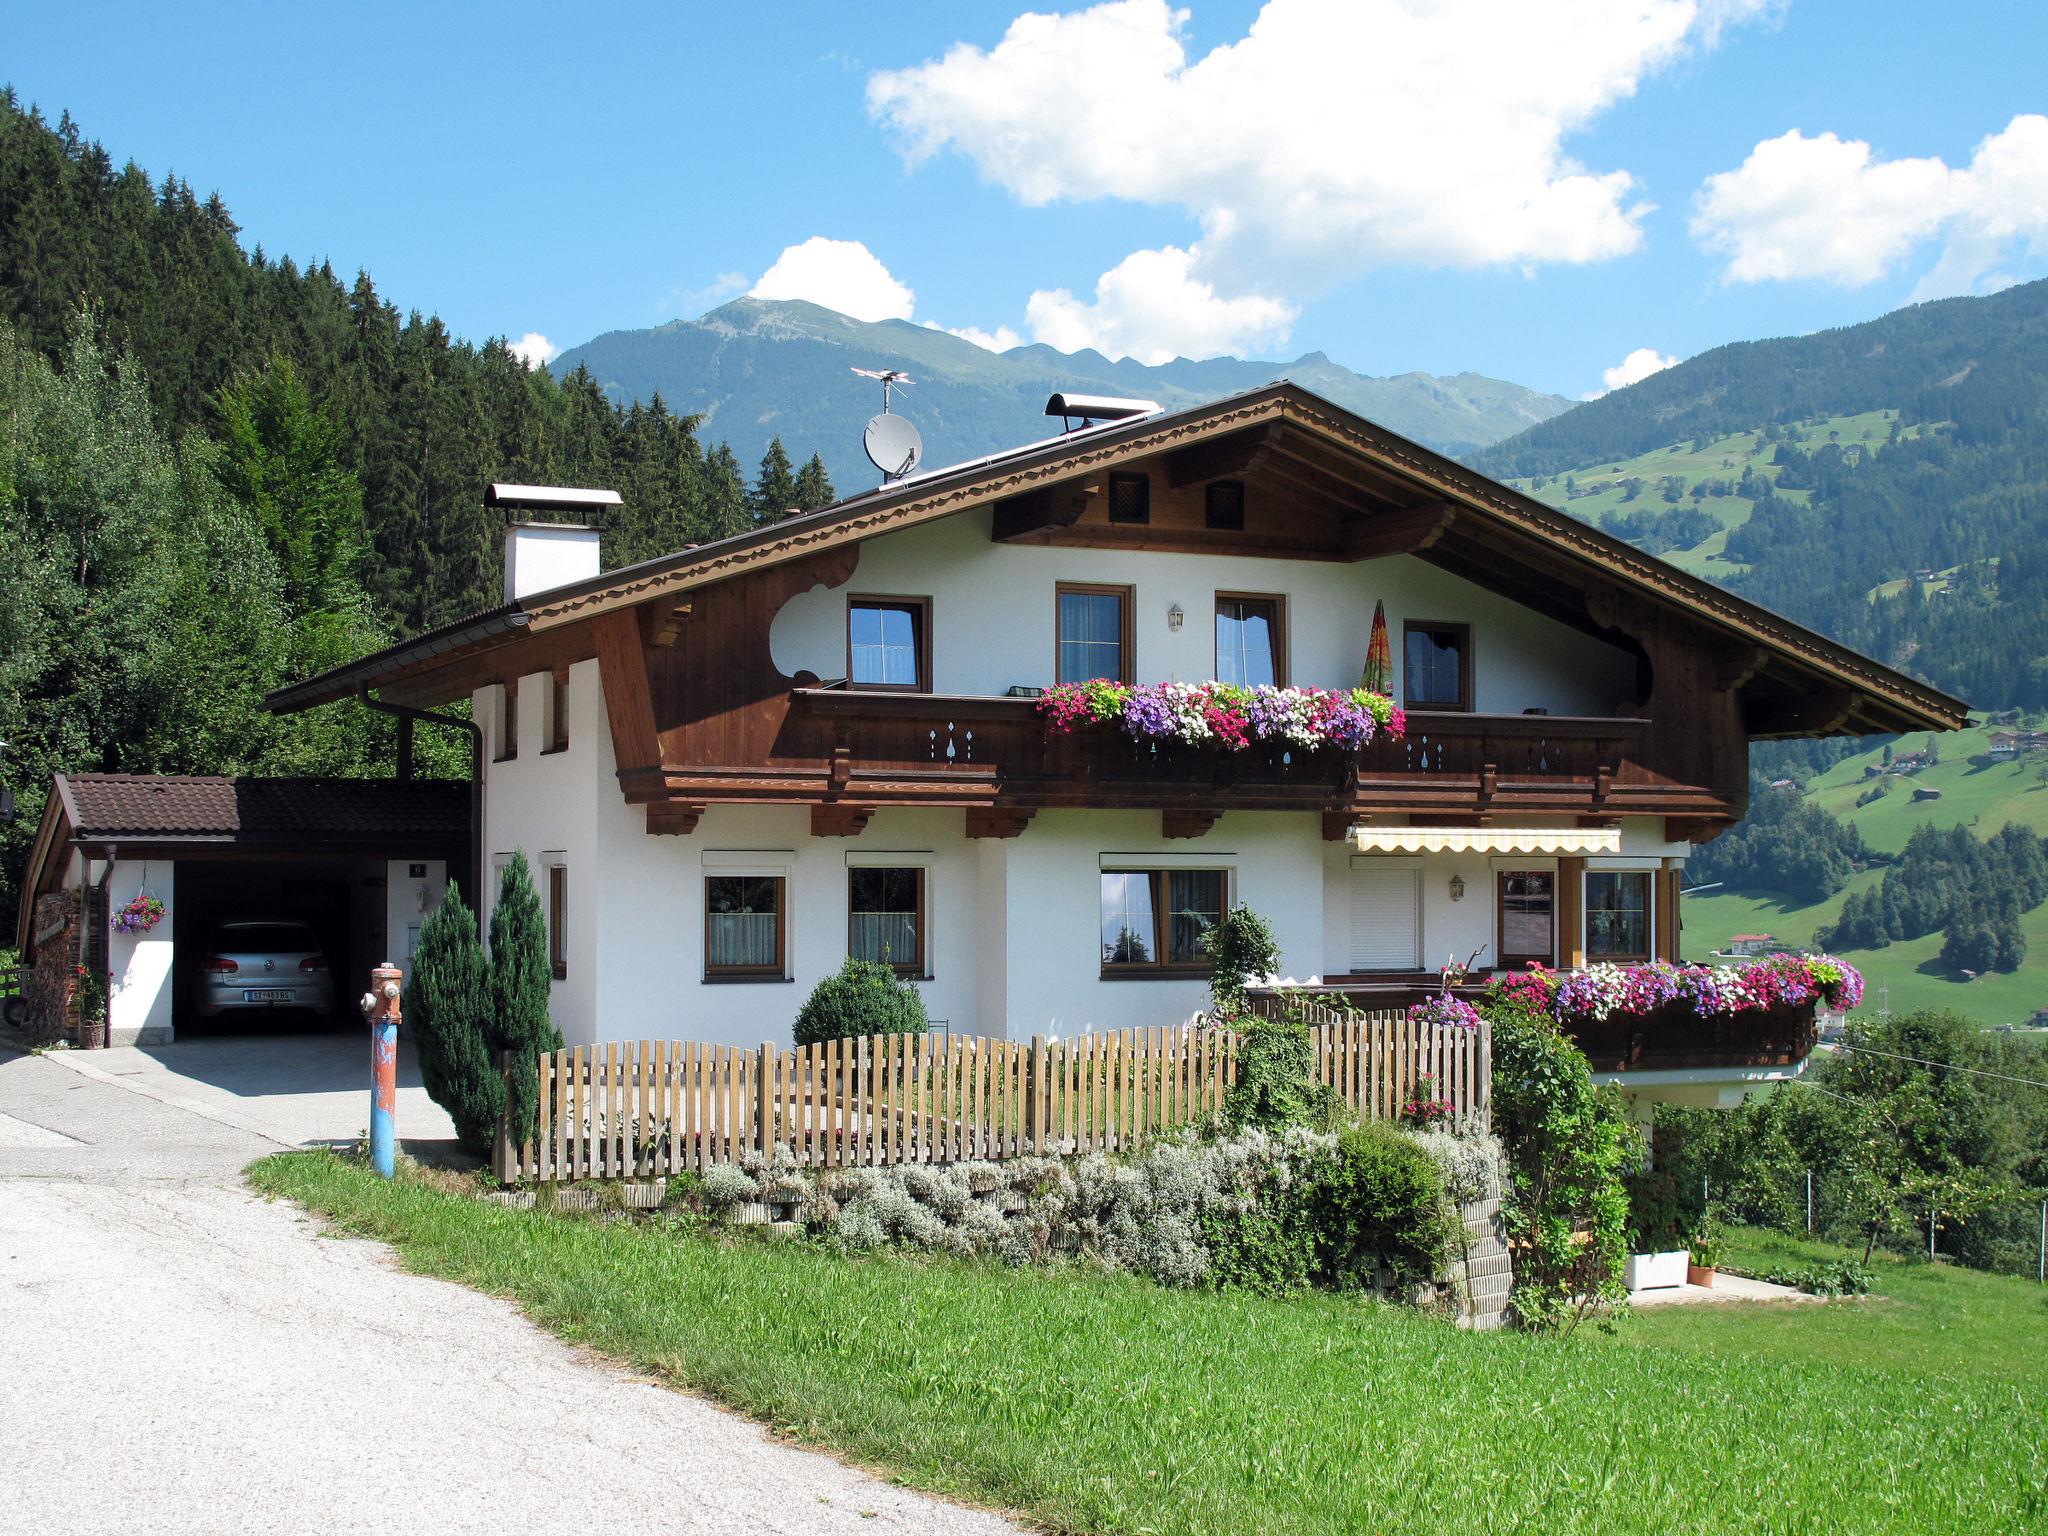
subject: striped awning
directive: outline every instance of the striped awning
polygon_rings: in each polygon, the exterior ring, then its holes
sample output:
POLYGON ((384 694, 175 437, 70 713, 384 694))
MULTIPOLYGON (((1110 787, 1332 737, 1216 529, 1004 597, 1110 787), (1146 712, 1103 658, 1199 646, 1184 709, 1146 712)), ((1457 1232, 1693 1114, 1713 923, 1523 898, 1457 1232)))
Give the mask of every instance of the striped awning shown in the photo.
POLYGON ((1612 854, 1620 852, 1619 827, 1578 828, 1423 827, 1361 826, 1352 828, 1352 840, 1359 851, 1369 853, 1477 852, 1499 854, 1612 854))

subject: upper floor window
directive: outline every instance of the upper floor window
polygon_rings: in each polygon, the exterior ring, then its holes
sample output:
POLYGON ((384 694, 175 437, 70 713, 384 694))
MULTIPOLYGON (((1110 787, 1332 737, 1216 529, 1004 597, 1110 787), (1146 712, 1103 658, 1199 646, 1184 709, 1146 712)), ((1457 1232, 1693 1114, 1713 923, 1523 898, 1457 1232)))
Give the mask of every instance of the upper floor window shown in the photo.
POLYGON ((1202 974, 1210 966, 1209 940, 1227 908, 1227 872, 1221 869, 1108 871, 1101 873, 1101 958, 1103 975, 1202 974))
POLYGON ((1112 473, 1109 478, 1108 521, 1114 524, 1149 524, 1149 479, 1145 474, 1112 473))
POLYGON ((1218 593, 1216 600, 1216 680, 1241 686, 1278 685, 1284 684, 1283 601, 1279 597, 1218 593))
POLYGON ((569 744, 568 699, 568 673, 565 667, 552 673, 548 715, 548 745, 544 750, 554 752, 565 750, 569 744))
POLYGON ((1242 481, 1213 481, 1205 489, 1204 527, 1210 530, 1221 531, 1242 531, 1245 526, 1245 491, 1242 481))
POLYGON ((1409 621, 1405 628, 1404 669, 1404 703, 1409 709, 1468 711, 1472 709, 1470 625, 1460 623, 1409 621))
POLYGON ((1586 954, 1589 960, 1648 962, 1651 949, 1651 874, 1647 871, 1588 871, 1585 876, 1586 954))
POLYGON ((1129 587, 1070 584, 1059 584, 1056 594, 1056 683, 1084 682, 1098 678, 1128 682, 1133 648, 1130 624, 1132 593, 1129 587))
POLYGON ((887 965, 906 977, 926 975, 924 948, 926 872, 920 867, 861 867, 849 869, 849 955, 855 959, 887 965))
POLYGON ((848 677, 853 686, 923 692, 930 690, 930 603, 926 598, 856 597, 849 600, 848 677))

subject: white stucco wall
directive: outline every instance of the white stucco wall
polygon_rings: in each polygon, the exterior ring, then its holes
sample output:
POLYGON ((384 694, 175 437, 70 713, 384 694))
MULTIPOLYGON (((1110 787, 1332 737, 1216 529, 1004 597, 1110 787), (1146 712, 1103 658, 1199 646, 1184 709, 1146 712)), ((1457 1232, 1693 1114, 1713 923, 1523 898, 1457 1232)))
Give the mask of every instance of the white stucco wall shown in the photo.
POLYGON ((990 540, 990 512, 980 511, 864 542, 855 575, 841 588, 818 587, 791 600, 778 614, 770 636, 774 660, 783 673, 838 678, 846 671, 846 604, 852 593, 931 597, 935 692, 998 695, 1013 685, 1044 686, 1053 681, 1055 586, 1063 580, 1133 586, 1136 680, 1201 681, 1215 676, 1214 597, 1218 590, 1286 595, 1289 681, 1305 686, 1352 687, 1360 681, 1375 601, 1384 601, 1399 694, 1403 623, 1410 619, 1470 623, 1476 709, 1514 714, 1535 706, 1560 714, 1610 714, 1636 694, 1632 656, 1414 557, 1396 556, 1354 563, 1003 544, 990 540), (1184 612, 1182 629, 1170 630, 1168 611, 1177 604, 1184 612))
POLYGON ((108 1019, 111 1044, 151 1044, 173 1039, 175 866, 165 860, 147 864, 117 859, 108 882, 108 1019), (164 903, 165 917, 146 933, 125 935, 111 929, 112 920, 145 886, 149 893, 164 903))
MULTIPOLYGON (((445 860, 395 860, 386 862, 385 956, 409 976, 419 930, 440 904, 446 891, 448 873, 445 860)), ((353 977, 339 989, 345 1002, 353 977)))

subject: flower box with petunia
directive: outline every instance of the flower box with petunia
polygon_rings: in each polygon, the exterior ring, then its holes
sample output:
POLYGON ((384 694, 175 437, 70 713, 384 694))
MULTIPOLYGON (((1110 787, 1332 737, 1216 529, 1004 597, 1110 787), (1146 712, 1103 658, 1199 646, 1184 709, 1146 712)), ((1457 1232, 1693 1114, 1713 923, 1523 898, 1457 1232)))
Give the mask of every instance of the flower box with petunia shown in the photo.
POLYGON ((1548 1014, 1565 1026, 1605 1023, 1616 1017, 1637 1018, 1676 1013, 1710 1021, 1744 1014, 1822 1006, 1843 1011, 1855 1008, 1863 997, 1864 981, 1854 966, 1834 956, 1779 953, 1740 968, 1656 962, 1643 965, 1596 964, 1580 971, 1560 972, 1537 967, 1495 980, 1493 994, 1548 1014))
POLYGON ((1382 732, 1397 738, 1405 732, 1405 717, 1389 696, 1362 688, 1342 691, 1260 685, 1247 687, 1218 682, 1129 684, 1099 679, 1057 685, 1047 690, 1037 705, 1053 735, 1089 728, 1115 728, 1141 742, 1175 743, 1238 751, 1260 745, 1303 750, 1359 750, 1382 732))

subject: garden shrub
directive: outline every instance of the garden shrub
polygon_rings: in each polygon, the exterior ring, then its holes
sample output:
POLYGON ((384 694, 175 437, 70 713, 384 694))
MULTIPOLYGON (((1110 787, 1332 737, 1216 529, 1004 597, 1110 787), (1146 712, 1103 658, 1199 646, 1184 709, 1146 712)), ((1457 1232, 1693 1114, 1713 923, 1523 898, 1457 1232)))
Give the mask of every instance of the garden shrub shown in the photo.
POLYGON ((457 883, 451 880, 441 904, 422 925, 404 996, 404 1022, 417 1051, 423 1084, 432 1100, 448 1112, 460 1144, 472 1152, 487 1151, 496 1132, 503 1104, 504 1078, 489 1046, 492 997, 490 970, 478 937, 476 924, 457 883))
POLYGON ((827 1040, 898 1034, 924 1034, 930 1026, 918 988, 899 978, 889 966, 849 957, 838 972, 821 980, 803 1004, 794 1023, 794 1039, 799 1047, 827 1040))
POLYGON ((490 922, 490 964, 492 1012, 485 1038, 491 1062, 497 1064, 501 1052, 512 1052, 518 1058, 510 1078, 506 1108, 515 1145, 532 1138, 537 1118, 538 1055, 562 1049, 563 1041, 549 1014, 551 978, 543 913, 524 853, 515 850, 503 873, 499 896, 490 922))
POLYGON ((1587 1316, 1623 1300, 1629 1204, 1623 1176, 1640 1161, 1641 1139, 1625 1116, 1618 1093, 1595 1087, 1587 1060, 1549 1015, 1495 988, 1483 1006, 1492 1027, 1494 1128, 1506 1151, 1511 1176, 1505 1210, 1509 1238, 1518 1245, 1512 1309, 1523 1327, 1570 1330, 1587 1316))
POLYGON ((1327 1086, 1315 1081, 1313 1044, 1307 1024, 1290 1010, 1281 1017, 1246 1016, 1238 1020, 1237 1074, 1221 1108, 1225 1125, 1234 1131, 1254 1126, 1276 1132, 1290 1126, 1325 1125, 1331 1120, 1336 1100, 1327 1086))
POLYGON ((1412 1283, 1434 1279, 1449 1250, 1452 1234, 1443 1177, 1437 1163, 1410 1136, 1381 1122, 1356 1122, 1338 1133, 1332 1155, 1316 1167, 1305 1201, 1315 1238, 1317 1276, 1326 1284, 1343 1290, 1374 1284, 1381 1265, 1399 1282, 1412 1283))
POLYGON ((1280 953, 1269 924, 1251 908, 1241 905, 1228 910, 1208 942, 1211 973, 1212 1012, 1219 1020, 1235 1020, 1246 1012, 1248 986, 1277 974, 1280 953))
POLYGON ((1437 1127, 1410 1131, 1408 1137, 1436 1163, 1443 1180, 1446 1198, 1457 1207, 1503 1197, 1507 1186, 1506 1154, 1499 1140, 1490 1134, 1456 1134, 1437 1127))

